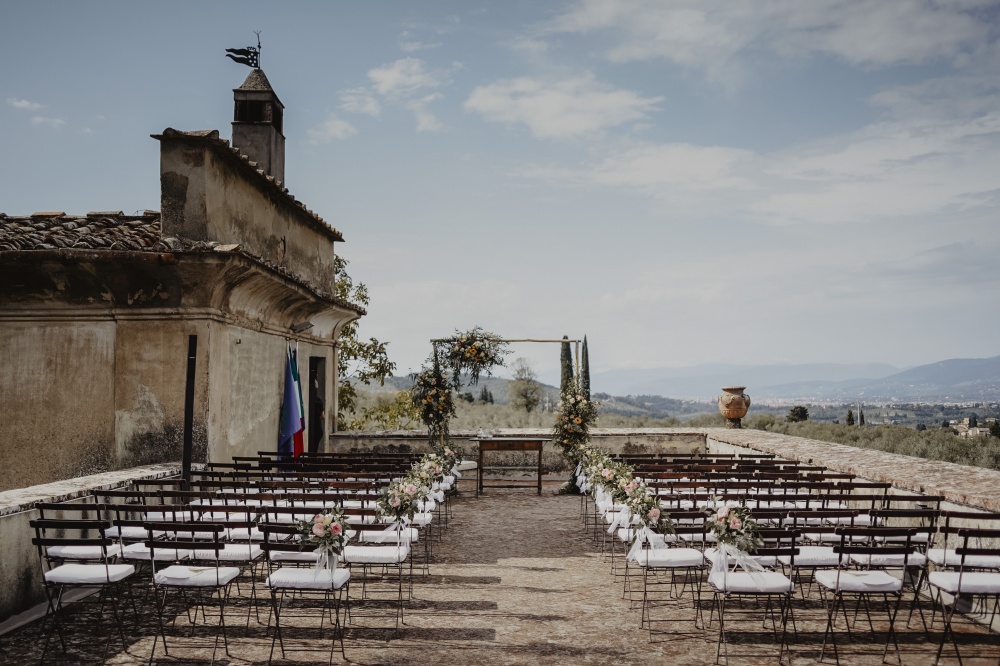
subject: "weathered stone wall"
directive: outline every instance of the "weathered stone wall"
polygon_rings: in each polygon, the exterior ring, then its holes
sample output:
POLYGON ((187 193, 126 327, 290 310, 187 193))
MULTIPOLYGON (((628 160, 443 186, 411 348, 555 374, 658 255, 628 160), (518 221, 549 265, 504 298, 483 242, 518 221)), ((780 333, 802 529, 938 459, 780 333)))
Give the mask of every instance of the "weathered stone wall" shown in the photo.
MULTIPOLYGON (((677 429, 593 429, 591 433, 593 443, 613 453, 690 453, 704 450, 705 435, 677 429)), ((403 431, 351 432, 332 434, 328 450, 334 452, 367 451, 390 451, 395 450, 424 452, 431 450, 425 431, 403 431)), ((569 469, 561 450, 550 442, 543 444, 543 466, 546 473, 560 475, 568 478, 569 469)), ((478 450, 476 442, 470 440, 478 435, 476 430, 451 432, 452 445, 464 450, 466 459, 476 460, 478 450)), ((490 452, 490 460, 506 465, 534 465, 537 461, 536 453, 490 452)), ((551 437, 551 429, 523 428, 519 429, 498 429, 491 431, 491 435, 497 437, 551 437)))
POLYGON ((181 236, 194 240, 214 241, 225 244, 240 244, 245 251, 287 269, 322 291, 331 292, 334 278, 334 246, 330 234, 321 232, 312 216, 298 206, 286 201, 286 197, 261 185, 261 178, 216 139, 172 135, 165 133, 161 139, 161 209, 164 236, 181 236))
POLYGON ((86 496, 99 489, 115 488, 135 480, 157 478, 176 473, 180 466, 176 464, 149 466, 83 477, 55 483, 33 486, 0 493, 0 622, 45 601, 37 550, 31 543, 34 533, 28 522, 38 517, 38 512, 32 508, 37 501, 72 501, 86 496))

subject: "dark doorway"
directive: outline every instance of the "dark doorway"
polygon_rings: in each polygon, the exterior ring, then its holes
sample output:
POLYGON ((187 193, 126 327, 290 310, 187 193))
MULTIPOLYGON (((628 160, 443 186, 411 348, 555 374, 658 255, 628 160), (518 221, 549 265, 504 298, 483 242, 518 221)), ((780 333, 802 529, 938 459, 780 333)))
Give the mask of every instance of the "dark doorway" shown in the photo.
POLYGON ((308 448, 308 452, 315 453, 320 451, 326 436, 326 358, 312 356, 309 360, 309 398, 308 448))

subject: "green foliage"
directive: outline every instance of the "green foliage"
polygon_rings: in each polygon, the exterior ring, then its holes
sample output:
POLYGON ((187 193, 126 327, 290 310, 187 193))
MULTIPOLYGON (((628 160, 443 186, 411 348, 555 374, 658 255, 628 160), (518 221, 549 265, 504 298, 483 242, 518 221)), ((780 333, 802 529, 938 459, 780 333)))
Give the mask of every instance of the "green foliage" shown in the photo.
POLYGON ((581 392, 588 400, 591 398, 589 358, 587 338, 585 334, 582 345, 581 358, 580 383, 581 392))
POLYGON ((420 419, 428 429, 428 440, 433 444, 447 438, 449 429, 448 424, 450 419, 455 413, 455 406, 452 396, 451 386, 444 376, 436 353, 434 355, 431 367, 413 376, 414 384, 410 392, 413 405, 420 411, 420 419))
POLYGON ((589 429, 597 419, 598 408, 595 403, 586 399, 580 392, 575 380, 571 377, 568 384, 561 395, 561 399, 558 405, 555 424, 553 430, 553 443, 562 447, 564 452, 572 459, 578 449, 589 441, 589 429))
POLYGON ((464 333, 456 330, 454 336, 436 342, 434 354, 437 358, 439 345, 442 349, 444 362, 452 369, 453 383, 457 391, 462 385, 462 374, 468 375, 470 385, 478 384, 479 376, 484 372, 489 376, 494 367, 503 366, 504 356, 509 353, 508 344, 499 336, 477 326, 464 333))
POLYGON ((865 418, 863 409, 859 407, 859 425, 863 427, 864 425, 865 427, 865 418))
POLYGON ((518 358, 513 365, 514 378, 508 385, 509 402, 516 408, 521 408, 530 413, 540 404, 543 394, 542 388, 537 380, 537 376, 526 359, 518 358))
POLYGON ((420 421, 420 410, 415 406, 410 391, 400 391, 395 393, 377 395, 374 404, 364 407, 357 418, 350 420, 347 424, 347 430, 383 429, 388 430, 413 430, 420 421))
POLYGON ((479 400, 481 403, 485 403, 494 404, 494 398, 492 392, 488 390, 486 386, 483 386, 480 391, 479 400))
POLYGON ((992 437, 1000 439, 1000 420, 996 420, 991 424, 989 430, 991 438, 992 437))
POLYGON ((919 431, 903 426, 875 426, 864 428, 851 427, 823 422, 808 421, 791 423, 776 422, 763 429, 773 432, 928 459, 1000 470, 1000 440, 992 438, 968 439, 953 436, 951 429, 930 429, 919 431))
POLYGON ((848 409, 846 419, 846 426, 852 426, 855 424, 855 420, 853 412, 851 409, 848 409))
POLYGON ((796 405, 790 409, 786 417, 786 421, 790 423, 807 421, 809 417, 808 409, 802 405, 796 405))
POLYGON ((560 381, 560 395, 565 394, 570 382, 572 382, 574 377, 571 347, 568 341, 568 336, 564 335, 560 353, 561 376, 560 381))
MULTIPOLYGON (((347 414, 355 412, 358 395, 357 384, 369 385, 373 382, 383 385, 386 378, 391 376, 397 365, 389 360, 385 344, 373 337, 363 342, 358 336, 358 320, 354 320, 342 328, 337 341, 338 347, 338 408, 337 419, 338 429, 348 429, 347 414)), ((334 296, 367 307, 370 301, 366 286, 362 283, 355 284, 346 271, 347 260, 339 256, 334 256, 334 265, 336 276, 334 284, 334 296)))

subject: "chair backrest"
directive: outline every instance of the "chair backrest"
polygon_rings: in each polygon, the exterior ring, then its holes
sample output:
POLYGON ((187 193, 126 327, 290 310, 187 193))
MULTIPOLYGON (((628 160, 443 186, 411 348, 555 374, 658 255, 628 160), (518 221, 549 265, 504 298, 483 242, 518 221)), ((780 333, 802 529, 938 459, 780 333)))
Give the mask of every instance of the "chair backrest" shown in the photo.
MULTIPOLYGON (((840 544, 833 547, 834 552, 839 554, 842 565, 845 557, 849 558, 853 555, 884 555, 903 555, 901 566, 905 568, 908 564, 909 557, 915 553, 916 547, 911 541, 914 535, 919 531, 915 528, 863 527, 840 527, 834 532, 841 537, 840 544)), ((868 566, 872 566, 873 558, 868 557, 868 566)), ((884 564, 879 568, 885 568, 884 564)))
MULTIPOLYGON (((112 524, 109 520, 98 518, 39 518, 29 521, 29 525, 36 533, 31 543, 36 547, 41 569, 45 572, 68 560, 85 560, 92 563, 111 564, 117 554, 114 550, 109 554, 109 547, 114 546, 116 541, 105 534, 112 524), (88 552, 77 557, 63 548, 84 547, 88 552)), ((79 505, 67 505, 79 513, 79 505)), ((96 505, 103 512, 104 505, 96 505)), ((92 510, 95 505, 88 505, 92 510)))

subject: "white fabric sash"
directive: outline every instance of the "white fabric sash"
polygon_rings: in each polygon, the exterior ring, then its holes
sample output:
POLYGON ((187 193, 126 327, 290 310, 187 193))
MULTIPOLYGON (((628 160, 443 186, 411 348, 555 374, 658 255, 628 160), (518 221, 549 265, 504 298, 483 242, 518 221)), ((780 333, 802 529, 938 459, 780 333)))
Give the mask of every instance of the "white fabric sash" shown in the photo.
POLYGON ((763 590, 765 581, 759 573, 764 571, 764 567, 746 552, 738 549, 733 545, 725 543, 719 543, 711 572, 709 576, 709 581, 721 589, 726 589, 726 584, 729 567, 729 557, 733 558, 735 567, 740 567, 749 574, 752 581, 758 589, 763 590))
POLYGON ((644 526, 640 529, 634 529, 634 539, 633 544, 627 556, 627 560, 632 561, 637 561, 639 553, 643 550, 643 543, 649 543, 651 549, 660 549, 667 548, 664 537, 658 534, 648 527, 644 526))

